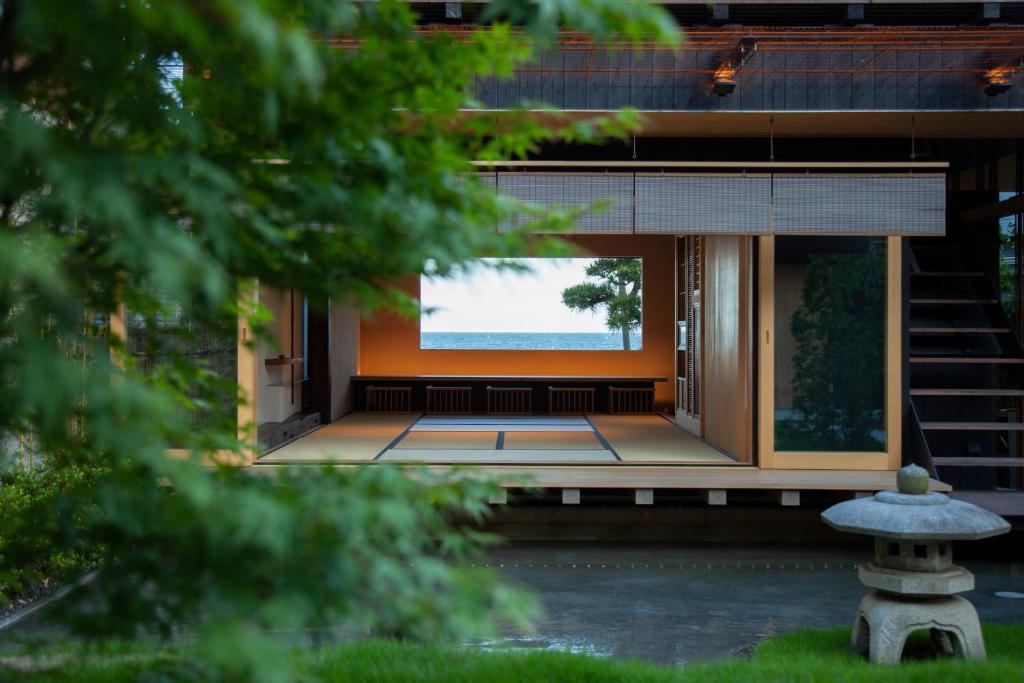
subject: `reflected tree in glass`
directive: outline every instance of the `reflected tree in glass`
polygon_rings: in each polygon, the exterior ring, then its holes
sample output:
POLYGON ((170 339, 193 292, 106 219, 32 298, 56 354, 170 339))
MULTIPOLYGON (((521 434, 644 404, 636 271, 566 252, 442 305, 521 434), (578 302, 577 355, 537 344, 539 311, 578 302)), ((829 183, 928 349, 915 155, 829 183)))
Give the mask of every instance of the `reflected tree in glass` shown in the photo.
POLYGON ((872 240, 866 251, 807 254, 799 306, 792 316, 790 326, 796 348, 793 360, 793 410, 789 419, 777 421, 775 446, 780 450, 847 451, 884 451, 885 347, 885 244, 872 240))

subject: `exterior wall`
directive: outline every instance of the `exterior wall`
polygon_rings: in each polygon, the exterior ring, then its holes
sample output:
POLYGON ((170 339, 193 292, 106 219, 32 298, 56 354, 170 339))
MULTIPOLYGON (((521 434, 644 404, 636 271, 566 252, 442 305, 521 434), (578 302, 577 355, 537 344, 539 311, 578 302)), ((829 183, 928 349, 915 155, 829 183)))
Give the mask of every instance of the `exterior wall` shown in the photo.
MULTIPOLYGON (((418 321, 405 319, 391 314, 382 314, 363 321, 360 331, 360 373, 370 375, 405 374, 512 374, 561 375, 577 374, 600 375, 661 375, 671 381, 656 384, 656 402, 672 405, 674 401, 674 358, 675 336, 674 291, 674 236, 618 236, 575 236, 569 239, 580 248, 584 255, 603 256, 637 256, 643 258, 643 349, 639 351, 558 351, 420 350, 418 321)), ((418 296, 419 280, 409 282, 408 291, 418 296)))
POLYGON ((336 420, 353 410, 353 392, 351 384, 351 377, 359 372, 360 332, 360 316, 357 310, 332 302, 330 306, 330 334, 331 340, 330 357, 331 393, 330 420, 336 420))
MULTIPOLYGON (((989 97, 979 85, 981 73, 1007 57, 996 49, 965 49, 965 38, 959 29, 904 29, 903 39, 916 45, 902 45, 879 29, 848 29, 829 35, 828 29, 817 29, 806 35, 798 30, 780 35, 779 30, 747 27, 742 34, 726 28, 687 31, 683 49, 605 49, 591 44, 567 45, 540 53, 534 63, 519 68, 510 78, 477 78, 473 95, 488 109, 510 109, 525 101, 539 102, 563 110, 611 110, 630 106, 642 111, 840 111, 1012 110, 1024 108, 1024 90, 1019 72, 1009 77, 1016 87, 997 97, 989 97), (736 90, 728 96, 718 96, 711 90, 711 77, 741 40, 749 40, 758 46, 735 76, 736 90)), ((985 36, 1014 43, 1020 38, 1016 28, 988 29, 985 36)))

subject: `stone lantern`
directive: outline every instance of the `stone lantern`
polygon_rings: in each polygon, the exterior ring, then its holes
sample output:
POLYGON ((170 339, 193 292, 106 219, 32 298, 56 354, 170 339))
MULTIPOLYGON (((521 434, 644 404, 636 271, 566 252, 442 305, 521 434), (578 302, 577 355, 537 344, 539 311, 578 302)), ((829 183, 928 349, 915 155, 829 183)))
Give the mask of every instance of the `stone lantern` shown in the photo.
POLYGON ((951 499, 942 493, 928 491, 929 479, 927 471, 911 464, 897 472, 897 491, 882 491, 871 497, 842 502, 822 512, 823 520, 837 530, 875 536, 874 561, 859 565, 858 576, 861 582, 872 589, 861 601, 853 627, 852 647, 874 663, 899 663, 908 634, 928 628, 934 645, 946 654, 956 654, 968 659, 985 659, 986 655, 977 613, 971 602, 955 594, 974 589, 974 577, 969 571, 952 563, 952 541, 981 539, 1009 532, 1010 526, 1006 520, 973 504, 951 499))

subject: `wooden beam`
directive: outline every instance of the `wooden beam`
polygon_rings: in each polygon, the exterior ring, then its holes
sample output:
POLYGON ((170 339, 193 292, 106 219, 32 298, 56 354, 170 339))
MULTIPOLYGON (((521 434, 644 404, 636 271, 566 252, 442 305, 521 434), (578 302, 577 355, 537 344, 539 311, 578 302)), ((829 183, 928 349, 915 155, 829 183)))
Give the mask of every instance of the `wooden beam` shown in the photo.
POLYGON ((757 385, 758 417, 757 434, 759 465, 764 468, 774 468, 774 374, 774 301, 774 237, 770 236, 758 237, 758 269, 759 275, 758 298, 758 317, 759 321, 758 340, 754 347, 758 349, 758 381, 757 385))
POLYGON ((887 298, 886 321, 886 365, 885 369, 886 387, 886 446, 889 470, 897 470, 902 463, 903 403, 902 383, 903 373, 902 356, 903 302, 903 292, 902 237, 890 236, 887 240, 887 298))
POLYGON ((884 161, 870 162, 848 161, 843 162, 813 161, 633 161, 612 160, 604 161, 581 160, 479 160, 471 163, 478 168, 535 168, 539 169, 580 168, 605 169, 605 168, 658 170, 663 169, 832 169, 840 170, 861 169, 945 169, 949 166, 948 162, 900 162, 884 161))
MULTIPOLYGON (((1020 113, 1018 109, 994 110, 950 110, 922 111, 867 110, 803 111, 639 111, 635 135, 650 137, 767 138, 772 135, 776 138, 908 138, 913 130, 921 138, 951 138, 960 139, 1001 138, 1014 139, 1020 136, 1020 113)), ((537 109, 515 114, 545 124, 592 121, 613 115, 615 110, 562 110, 557 112, 537 109)), ((511 114, 513 110, 465 110, 459 114, 465 120, 483 117, 491 118, 511 114)))
MULTIPOLYGON (((722 490, 745 490, 768 491, 778 490, 870 492, 896 488, 896 471, 848 468, 844 470, 805 469, 769 470, 746 466, 631 465, 623 461, 601 465, 494 465, 470 470, 447 464, 416 466, 432 472, 442 472, 494 481, 507 488, 521 488, 527 485, 534 488, 554 489, 571 488, 635 490, 642 489, 691 491, 722 490)), ((296 463, 260 461, 257 466, 272 473, 275 467, 292 466, 296 463)), ((932 479, 929 490, 950 491, 951 486, 932 479)), ((357 467, 367 465, 366 461, 334 462, 336 467, 357 467)), ((318 466, 331 461, 313 461, 318 466)))

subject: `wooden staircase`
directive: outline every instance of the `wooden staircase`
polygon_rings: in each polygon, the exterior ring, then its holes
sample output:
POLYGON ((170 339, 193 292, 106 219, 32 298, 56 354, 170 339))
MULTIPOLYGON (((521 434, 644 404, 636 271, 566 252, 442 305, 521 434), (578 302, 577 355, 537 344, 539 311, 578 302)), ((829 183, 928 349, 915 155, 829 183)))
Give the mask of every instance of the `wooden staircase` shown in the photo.
POLYGON ((954 486, 954 496, 962 492, 973 501, 1006 514, 1024 515, 1022 436, 1024 429, 1021 408, 1024 397, 1024 350, 1013 331, 982 263, 973 253, 947 240, 912 242, 910 260, 909 337, 910 396, 929 460, 939 479, 954 486))

